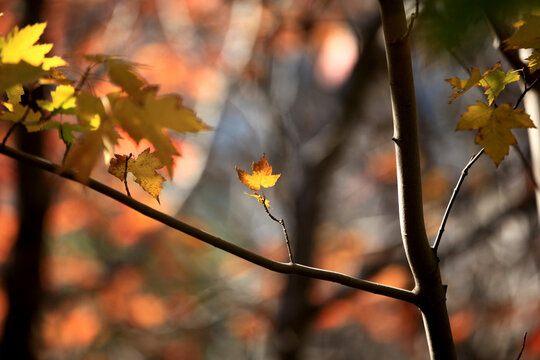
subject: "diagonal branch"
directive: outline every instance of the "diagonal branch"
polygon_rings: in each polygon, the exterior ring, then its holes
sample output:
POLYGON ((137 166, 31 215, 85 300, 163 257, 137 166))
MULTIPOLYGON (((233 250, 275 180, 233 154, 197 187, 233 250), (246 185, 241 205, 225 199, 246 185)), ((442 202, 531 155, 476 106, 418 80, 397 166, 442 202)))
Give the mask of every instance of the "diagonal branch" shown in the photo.
POLYGON ((450 200, 448 204, 439 229, 433 246, 433 251, 437 254, 438 247, 444 231, 445 227, 447 221, 451 210, 461 186, 465 178, 468 174, 468 171, 470 168, 478 159, 484 152, 484 147, 479 152, 472 157, 462 171, 458 181, 454 189, 450 200))
POLYGON ((275 272, 286 274, 294 274, 337 283, 356 289, 362 290, 418 305, 418 298, 415 292, 376 283, 360 279, 341 273, 307 266, 295 263, 283 263, 265 257, 237 245, 203 231, 166 214, 156 210, 137 201, 132 198, 93 179, 89 179, 85 182, 77 178, 77 174, 73 171, 62 171, 60 166, 43 159, 7 146, 0 146, 0 152, 7 156, 62 177, 82 184, 104 195, 121 203, 130 208, 161 223, 243 259, 254 264, 275 272))

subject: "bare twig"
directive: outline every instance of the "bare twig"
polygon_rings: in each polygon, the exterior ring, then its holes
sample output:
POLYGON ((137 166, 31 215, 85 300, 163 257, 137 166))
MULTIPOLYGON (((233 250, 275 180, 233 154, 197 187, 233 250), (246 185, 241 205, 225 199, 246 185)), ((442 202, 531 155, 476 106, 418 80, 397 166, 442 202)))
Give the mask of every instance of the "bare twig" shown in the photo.
POLYGON ((50 162, 44 159, 4 145, 0 149, 0 153, 15 159, 70 180, 80 183, 110 198, 115 200, 136 211, 161 223, 243 259, 254 264, 275 272, 286 274, 294 274, 341 284, 353 288, 407 302, 419 306, 417 292, 371 282, 341 273, 303 265, 296 263, 284 263, 267 258, 235 244, 215 236, 141 203, 132 198, 93 179, 84 180, 77 177, 77 172, 62 169, 59 165, 50 162))
POLYGON ((284 235, 286 245, 288 253, 290 263, 294 265, 294 262, 287 230, 283 219, 278 219, 270 213, 270 212, 267 205, 266 204, 266 198, 264 195, 262 198, 262 203, 266 212, 272 220, 276 221, 277 222, 281 225, 284 235))
POLYGON ((419 13, 419 0, 415 0, 415 10, 410 16, 410 20, 406 33, 398 40, 401 41, 405 39, 405 38, 409 36, 412 30, 414 23, 415 19, 418 17, 419 13))
POLYGON ((128 165, 129 160, 132 158, 132 153, 130 153, 126 160, 125 164, 124 175, 124 179, 123 179, 127 195, 127 196, 131 197, 127 181, 128 165))
POLYGON ((445 229, 445 226, 449 216, 452 207, 454 203, 461 186, 465 178, 468 174, 468 171, 470 168, 478 159, 484 152, 484 147, 479 152, 472 157, 462 171, 459 179, 455 187, 452 195, 450 200, 448 204, 444 215, 436 238, 433 247, 435 254, 436 254, 443 233, 445 229))
POLYGON ((516 102, 516 103, 513 108, 514 109, 516 109, 519 105, 528 91, 529 91, 537 84, 540 79, 540 78, 533 81, 530 86, 527 86, 525 83, 525 88, 516 102))
POLYGON ((4 147, 9 137, 18 126, 22 125, 28 114, 30 109, 28 106, 25 111, 25 112, 21 118, 13 124, 11 126, 8 130, 2 141, 2 147, 4 147))
POLYGON ((516 360, 520 360, 521 357, 525 348, 527 335, 527 332, 525 332, 523 339, 523 341, 521 349, 516 359, 516 360))

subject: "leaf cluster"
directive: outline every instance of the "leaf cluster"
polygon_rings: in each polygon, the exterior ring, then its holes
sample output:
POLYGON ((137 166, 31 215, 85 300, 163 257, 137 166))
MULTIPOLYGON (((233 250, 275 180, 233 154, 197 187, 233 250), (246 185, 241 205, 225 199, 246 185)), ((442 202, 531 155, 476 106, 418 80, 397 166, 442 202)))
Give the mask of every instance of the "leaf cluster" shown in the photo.
POLYGON ((0 35, 0 92, 4 93, 6 101, 1 102, 0 119, 24 126, 30 132, 55 129, 66 146, 63 168, 76 170, 78 177, 83 180, 88 179, 93 168, 104 153, 112 157, 120 135, 118 130, 122 129, 133 140, 137 143, 146 138, 155 150, 151 154, 148 148, 136 158, 125 160, 128 156, 115 154, 111 161, 110 173, 124 180, 125 176, 119 176, 117 166, 127 161, 127 169, 135 175, 135 181, 158 200, 164 178, 154 171, 165 166, 169 176, 173 175, 173 157, 179 155, 171 140, 168 129, 178 133, 193 133, 211 129, 195 115, 192 110, 183 105, 179 95, 159 95, 157 86, 151 86, 137 71, 138 65, 115 56, 101 55, 86 55, 81 59, 88 63, 87 72, 77 81, 68 79, 62 70, 68 63, 59 56, 46 56, 52 50, 53 44, 39 44, 38 41, 46 27, 46 23, 38 23, 20 29, 16 27, 4 37, 0 35), (99 66, 105 71, 109 80, 120 89, 99 97, 86 88, 92 71, 96 71, 99 66), (55 87, 47 99, 36 100, 33 105, 23 100, 23 95, 30 90, 45 85, 55 87))

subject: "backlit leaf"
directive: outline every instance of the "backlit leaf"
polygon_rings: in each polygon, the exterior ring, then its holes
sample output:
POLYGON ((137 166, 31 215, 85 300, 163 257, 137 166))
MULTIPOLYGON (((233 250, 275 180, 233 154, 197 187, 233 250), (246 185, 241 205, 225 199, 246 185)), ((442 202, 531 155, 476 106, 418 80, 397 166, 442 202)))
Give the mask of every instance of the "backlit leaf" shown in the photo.
POLYGON ((108 97, 112 105, 113 121, 122 127, 137 144, 143 138, 150 141, 155 148, 157 155, 172 176, 173 155, 178 154, 169 137, 163 129, 170 129, 180 133, 197 132, 211 129, 197 118, 194 112, 181 104, 181 97, 174 95, 157 96, 155 88, 145 88, 140 94, 140 99, 124 96, 112 95, 108 97))
POLYGON ((75 88, 70 85, 59 85, 55 90, 51 92, 52 101, 40 100, 37 101, 38 105, 43 109, 51 112, 56 111, 60 113, 67 114, 75 114, 75 105, 76 101, 75 92, 75 88))
POLYGON ((268 187, 273 187, 281 175, 281 174, 272 175, 272 168, 269 164, 266 158, 265 153, 262 158, 257 162, 252 162, 252 173, 251 175, 247 172, 241 169, 237 168, 236 169, 240 181, 252 190, 256 191, 263 187, 270 188, 268 187))
POLYGON ((488 69, 482 74, 478 68, 471 68, 471 76, 466 79, 460 79, 456 77, 444 80, 450 83, 455 91, 450 96, 451 99, 448 104, 452 104, 455 100, 473 87, 479 84, 480 80, 490 73, 494 72, 496 70, 501 66, 501 62, 497 62, 492 68, 488 69))
POLYGON ((536 70, 540 69, 540 50, 536 49, 531 53, 533 54, 526 59, 530 61, 529 62, 528 66, 531 74, 535 72, 536 70))
POLYGON ((530 128, 535 127, 528 114, 523 113, 523 109, 512 109, 510 104, 504 104, 496 108, 492 108, 480 101, 477 101, 477 105, 472 105, 468 107, 468 111, 462 115, 456 130, 478 130, 475 141, 478 144, 484 146, 486 152, 493 160, 496 166, 500 164, 509 151, 509 146, 518 143, 511 131, 512 128, 530 128))
POLYGON ((123 181, 126 173, 126 160, 127 162, 127 172, 131 172, 134 176, 136 181, 144 190, 155 198, 159 203, 159 195, 161 191, 163 182, 166 181, 164 177, 155 171, 165 166, 164 165, 155 152, 151 153, 149 147, 136 158, 115 154, 115 157, 111 159, 108 171, 122 181, 123 181))
POLYGON ((38 24, 29 25, 21 29, 14 27, 3 41, 3 43, 0 60, 3 64, 16 64, 23 61, 35 67, 43 65, 43 70, 48 70, 52 67, 60 66, 68 64, 64 60, 59 57, 46 58, 45 56, 52 48, 53 44, 35 44, 41 36, 46 26, 46 23, 36 23, 38 24))
POLYGON ((479 83, 480 85, 486 88, 485 93, 488 97, 489 105, 491 105, 494 100, 505 87, 509 83, 519 81, 520 77, 519 73, 514 71, 510 70, 505 74, 503 70, 498 69, 494 71, 486 74, 482 78, 479 83))

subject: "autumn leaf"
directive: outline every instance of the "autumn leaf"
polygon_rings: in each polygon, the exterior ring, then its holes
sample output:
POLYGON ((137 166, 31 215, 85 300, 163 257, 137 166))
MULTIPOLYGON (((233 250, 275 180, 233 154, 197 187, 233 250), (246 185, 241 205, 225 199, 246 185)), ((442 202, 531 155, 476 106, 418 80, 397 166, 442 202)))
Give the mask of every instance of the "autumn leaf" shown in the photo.
POLYGON ((273 187, 281 175, 282 174, 278 174, 272 175, 272 168, 269 164, 264 153, 263 156, 258 162, 252 162, 252 173, 251 175, 245 171, 236 167, 236 170, 240 181, 252 190, 257 191, 262 187, 268 188, 273 187))
POLYGON ((519 29, 511 36, 503 42, 504 50, 526 48, 540 48, 540 14, 528 14, 521 20, 517 22, 514 26, 519 29))
POLYGON ((33 66, 23 62, 16 64, 0 64, 0 91, 10 88, 18 84, 28 84, 38 80, 42 76, 45 74, 45 71, 40 67, 33 66))
POLYGON ((0 114, 0 119, 10 121, 17 123, 20 122, 26 127, 29 132, 33 132, 41 130, 39 122, 41 119, 41 113, 34 111, 26 105, 22 105, 20 102, 24 91, 22 86, 18 84, 6 90, 6 93, 8 100, 7 102, 2 102, 3 108, 6 110, 0 114))
POLYGON ((540 50, 536 49, 535 49, 531 55, 526 59, 529 60, 528 66, 531 74, 535 72, 536 70, 540 69, 540 50))
POLYGON ((136 99, 129 96, 112 95, 108 98, 112 106, 113 121, 124 129, 137 144, 143 137, 151 142, 155 149, 158 157, 167 168, 170 176, 172 176, 173 155, 178 155, 177 151, 164 129, 170 129, 179 133, 196 132, 211 129, 197 117, 193 111, 182 105, 180 96, 170 95, 158 96, 156 88, 146 88, 140 92, 140 98, 136 99))
POLYGON ((487 75, 497 70, 501 66, 501 62, 497 62, 492 68, 488 69, 482 74, 478 68, 472 67, 471 70, 471 76, 466 79, 460 79, 456 77, 444 80, 452 85, 452 89, 457 90, 449 96, 451 99, 448 104, 452 104, 455 100, 473 87, 480 84, 478 83, 487 75))
POLYGON ((71 85, 59 85, 55 90, 51 92, 52 101, 42 100, 38 100, 37 103, 41 108, 50 112, 56 112, 66 114, 74 114, 76 105, 75 88, 71 85))
POLYGON ((266 207, 270 207, 270 204, 269 200, 268 200, 259 194, 257 193, 253 193, 253 194, 245 192, 246 195, 251 196, 257 199, 258 202, 266 206, 266 207))
POLYGON ((488 97, 489 105, 491 105, 495 99, 504 88, 508 84, 512 82, 519 81, 520 76, 517 72, 510 70, 505 74, 505 72, 499 69, 495 70, 495 71, 485 74, 483 78, 479 81, 479 85, 480 85, 486 88, 485 93, 488 97))
POLYGON ((136 181, 144 190, 155 198, 159 203, 159 195, 161 191, 163 182, 167 180, 154 170, 164 167, 164 165, 155 152, 151 153, 149 147, 136 158, 115 154, 115 158, 111 159, 108 172, 120 179, 122 181, 124 181, 126 170, 126 160, 127 162, 127 172, 131 172, 134 176, 136 181))
POLYGON ((472 105, 468 107, 468 111, 462 115, 456 130, 478 130, 475 141, 478 144, 484 146, 486 152, 493 160, 496 166, 500 164, 509 151, 509 146, 518 143, 511 131, 512 128, 531 128, 535 127, 528 114, 523 113, 523 109, 512 109, 510 104, 504 104, 496 108, 492 108, 480 101, 477 101, 477 105, 472 105))
POLYGON ((64 60, 56 56, 48 58, 44 56, 52 49, 53 44, 35 44, 41 36, 46 26, 46 23, 36 23, 38 24, 29 25, 21 29, 14 27, 6 37, 1 39, 1 54, 0 61, 4 64, 16 64, 23 61, 30 65, 37 67, 40 66, 45 70, 49 70, 53 67, 62 66, 67 64, 64 60))
POLYGON ((46 130, 55 129, 58 131, 59 139, 69 146, 73 145, 76 139, 74 132, 84 133, 92 130, 90 126, 84 126, 76 124, 68 123, 63 123, 55 121, 46 121, 41 126, 41 130, 46 130))

